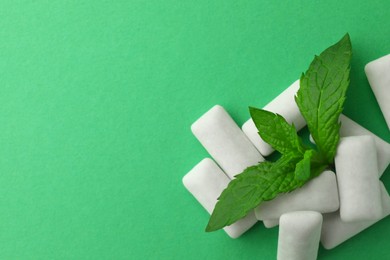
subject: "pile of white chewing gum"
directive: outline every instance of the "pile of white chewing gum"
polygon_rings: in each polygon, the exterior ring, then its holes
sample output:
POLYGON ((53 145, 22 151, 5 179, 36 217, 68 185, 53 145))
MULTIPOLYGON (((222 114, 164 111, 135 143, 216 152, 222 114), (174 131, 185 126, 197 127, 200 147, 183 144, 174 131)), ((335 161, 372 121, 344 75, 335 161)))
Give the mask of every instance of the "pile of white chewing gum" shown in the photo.
MULTIPOLYGON (((319 242, 327 249, 334 248, 390 214, 390 197, 383 184, 379 179, 390 163, 390 144, 344 115, 341 115, 340 141, 335 159, 336 174, 331 171, 326 171, 306 184, 301 188, 287 194, 283 194, 272 200, 263 203, 244 218, 223 229, 231 238, 237 238, 249 229, 259 220, 268 228, 279 225, 279 233, 277 257, 280 260, 309 260, 317 258, 319 242)), ((269 156, 274 150, 261 139, 251 118, 240 129, 223 107, 216 105, 198 119, 191 127, 193 133, 213 159, 205 158, 184 176, 183 183, 186 188, 207 211, 211 214, 221 193, 235 176, 248 167, 265 160, 263 156, 269 156)), ((390 130, 390 54, 365 65, 365 72, 390 130)), ((267 105, 263 109, 282 115, 290 123, 294 123, 298 131, 306 125, 295 102, 294 97, 299 88, 299 79, 267 105)))

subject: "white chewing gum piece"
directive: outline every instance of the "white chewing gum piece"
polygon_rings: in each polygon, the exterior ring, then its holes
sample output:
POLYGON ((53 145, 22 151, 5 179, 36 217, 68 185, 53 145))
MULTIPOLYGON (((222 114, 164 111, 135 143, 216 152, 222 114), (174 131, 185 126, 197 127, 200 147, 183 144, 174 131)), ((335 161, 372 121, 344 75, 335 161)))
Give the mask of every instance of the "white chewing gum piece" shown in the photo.
POLYGON ((323 215, 324 219, 321 236, 321 242, 325 249, 331 249, 339 245, 377 222, 390 214, 390 198, 388 193, 385 187, 382 182, 380 183, 381 189, 381 196, 383 212, 382 216, 376 220, 367 221, 351 222, 345 222, 341 220, 339 212, 336 212, 323 215))
POLYGON ((257 164, 262 161, 264 161, 264 159, 238 126, 224 109, 223 107, 216 105, 194 122, 191 127, 192 132, 208 152, 223 170, 231 179, 248 167, 257 164))
MULTIPOLYGON (((295 95, 299 88, 299 79, 290 86, 274 99, 263 108, 265 110, 282 115, 290 124, 293 123, 298 131, 306 125, 306 123, 299 110, 295 102, 295 95)), ((243 131, 263 156, 267 156, 271 154, 274 150, 269 144, 262 140, 258 133, 258 131, 252 119, 251 118, 243 124, 242 129, 243 131)))
MULTIPOLYGON (((183 183, 186 188, 207 211, 210 215, 211 214, 217 202, 217 200, 221 193, 227 186, 229 184, 230 180, 213 160, 206 158, 199 163, 189 172, 183 177, 183 183)), ((224 231, 232 238, 236 238, 240 236, 254 225, 257 221, 252 210, 247 216, 231 225, 224 228, 224 231)))
POLYGON ((337 175, 337 181, 340 200, 340 215, 342 220, 347 222, 378 219, 382 214, 381 198, 380 183, 378 173, 376 150, 374 138, 365 134, 364 136, 341 137, 337 150, 335 158, 335 164, 337 175))
POLYGON ((335 174, 331 171, 324 171, 324 172, 304 185, 304 186, 289 193, 280 195, 271 201, 262 202, 255 210, 256 218, 259 220, 263 220, 278 219, 282 214, 294 211, 315 211, 323 213, 333 212, 339 210, 339 199, 335 174))
POLYGON ((320 213, 312 211, 297 211, 283 214, 280 219, 279 233, 277 255, 277 260, 313 260, 317 259, 322 223, 323 219, 320 213))
POLYGON ((263 220, 263 223, 266 228, 271 228, 279 225, 279 219, 270 219, 268 220, 263 220))
POLYGON ((371 87, 379 105, 385 119, 387 123, 389 130, 390 128, 390 54, 373 61, 369 63, 365 66, 365 72, 371 87))
POLYGON ((342 114, 340 116, 341 127, 340 130, 340 136, 343 137, 353 136, 368 135, 373 136, 376 146, 378 165, 379 176, 383 176, 382 175, 390 163, 390 144, 385 141, 374 134, 360 125, 349 118, 342 114))

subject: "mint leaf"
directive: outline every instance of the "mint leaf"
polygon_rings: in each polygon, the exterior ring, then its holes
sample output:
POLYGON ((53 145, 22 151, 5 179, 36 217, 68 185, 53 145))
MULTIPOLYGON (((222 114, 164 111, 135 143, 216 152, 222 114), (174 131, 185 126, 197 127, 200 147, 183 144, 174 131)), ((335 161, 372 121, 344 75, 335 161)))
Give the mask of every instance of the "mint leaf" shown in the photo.
POLYGON ((302 186, 305 182, 297 179, 294 172, 297 159, 289 156, 283 156, 276 162, 263 162, 255 166, 250 167, 245 170, 229 183, 228 187, 223 191, 216 205, 206 228, 206 232, 211 232, 232 224, 246 215, 263 201, 271 200, 276 197, 279 193, 288 192, 302 186))
POLYGON ((342 112, 345 99, 345 95, 349 84, 350 64, 352 52, 350 39, 347 33, 339 42, 325 50, 320 55, 315 57, 306 73, 301 75, 300 84, 300 88, 295 99, 300 110, 307 123, 310 132, 318 147, 320 152, 324 154, 326 162, 332 164, 335 155, 337 146, 340 138, 339 133, 340 125, 338 121, 339 116, 342 112))
POLYGON ((313 155, 315 152, 316 151, 311 149, 306 151, 305 151, 303 159, 296 164, 295 173, 297 179, 303 181, 309 180, 311 176, 311 159, 313 155))
POLYGON ((252 107, 249 107, 250 113, 253 120, 257 128, 262 139, 269 144, 276 150, 283 154, 291 153, 303 155, 305 151, 305 147, 303 146, 301 138, 297 134, 296 129, 294 125, 290 125, 281 115, 270 112, 265 110, 252 107))
POLYGON ((312 179, 318 176, 325 170, 328 168, 330 168, 330 165, 326 163, 323 153, 316 151, 315 151, 312 156, 310 160, 310 172, 311 177, 310 178, 312 179))

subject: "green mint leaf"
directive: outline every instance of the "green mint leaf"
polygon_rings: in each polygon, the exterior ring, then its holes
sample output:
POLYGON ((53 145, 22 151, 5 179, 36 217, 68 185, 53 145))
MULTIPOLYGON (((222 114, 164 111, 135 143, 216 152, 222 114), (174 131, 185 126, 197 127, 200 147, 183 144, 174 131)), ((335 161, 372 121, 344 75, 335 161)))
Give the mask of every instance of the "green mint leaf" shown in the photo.
POLYGON ((206 232, 211 232, 232 224, 247 215, 249 211, 255 208, 263 201, 271 200, 279 194, 291 191, 301 186, 306 183, 297 179, 294 172, 296 163, 299 159, 289 156, 283 156, 276 162, 263 162, 255 166, 250 167, 245 170, 229 183, 228 187, 221 194, 216 205, 206 228, 206 232))
POLYGON ((253 107, 249 107, 250 113, 253 120, 257 128, 262 139, 282 154, 292 153, 299 154, 303 155, 305 148, 302 143, 301 139, 297 134, 296 129, 294 125, 290 125, 281 115, 270 112, 262 109, 258 109, 253 107))
POLYGON ((310 179, 312 179, 318 176, 325 170, 328 168, 329 168, 329 166, 324 157, 323 153, 316 151, 315 151, 312 156, 310 160, 310 179))
POLYGON ((339 141, 339 130, 340 126, 338 119, 343 109, 347 89, 349 84, 350 64, 352 52, 350 39, 347 33, 339 42, 325 50, 320 55, 315 57, 306 73, 301 76, 300 83, 300 88, 296 97, 296 102, 301 112, 307 123, 310 132, 320 152, 324 154, 327 163, 332 163, 336 152, 337 145, 339 141))
POLYGON ((310 179, 311 175, 311 159, 315 151, 311 149, 306 151, 305 151, 303 159, 296 164, 295 173, 297 179, 303 181, 310 179))

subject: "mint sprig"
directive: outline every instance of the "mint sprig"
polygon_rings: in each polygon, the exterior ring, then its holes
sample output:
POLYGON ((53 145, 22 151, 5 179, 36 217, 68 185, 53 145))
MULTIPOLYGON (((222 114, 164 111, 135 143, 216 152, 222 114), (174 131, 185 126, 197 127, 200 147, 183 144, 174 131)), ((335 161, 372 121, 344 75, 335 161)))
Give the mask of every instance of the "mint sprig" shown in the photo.
POLYGON ((294 125, 290 125, 282 116, 260 109, 250 107, 250 113, 262 139, 283 155, 275 162, 262 162, 257 165, 249 167, 235 177, 221 194, 208 223, 206 231, 214 231, 232 224, 246 215, 263 201, 271 200, 280 194, 290 192, 300 187, 313 178, 318 176, 333 163, 336 150, 340 138, 339 133, 340 124, 338 118, 342 111, 349 82, 350 64, 352 52, 350 39, 347 33, 339 42, 323 51, 319 56, 315 56, 306 73, 302 74, 300 81, 300 88, 295 99, 300 110, 317 145, 318 149, 311 149, 303 145, 301 138, 297 134, 294 125))

